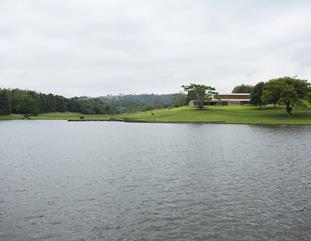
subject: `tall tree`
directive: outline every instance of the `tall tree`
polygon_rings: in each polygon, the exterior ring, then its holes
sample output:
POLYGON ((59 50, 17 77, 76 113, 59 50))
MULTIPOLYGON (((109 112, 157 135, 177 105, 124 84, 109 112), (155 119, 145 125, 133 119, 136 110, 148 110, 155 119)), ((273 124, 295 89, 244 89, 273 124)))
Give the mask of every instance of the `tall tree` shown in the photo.
POLYGON ((263 103, 261 97, 262 97, 262 93, 265 86, 265 84, 264 82, 260 82, 256 84, 251 92, 250 99, 251 104, 259 106, 261 108, 263 103))
POLYGON ((0 115, 6 115, 11 114, 12 109, 11 108, 11 99, 10 92, 7 90, 1 90, 0 88, 0 115))
POLYGON ((310 103, 311 103, 311 89, 309 86, 306 96, 306 100, 310 103))
POLYGON ((17 89, 13 89, 12 91, 11 89, 11 101, 12 109, 12 113, 20 113, 20 112, 19 108, 23 98, 25 96, 26 92, 22 90, 17 89))
POLYGON ((66 112, 67 110, 67 104, 65 98, 62 96, 56 95, 55 98, 55 108, 57 112, 66 112))
POLYGON ((252 85, 248 85, 243 84, 239 85, 235 87, 234 88, 232 91, 232 93, 251 93, 254 87, 252 85))
POLYGON ((203 109, 205 100, 211 99, 213 96, 217 94, 217 93, 214 87, 204 85, 196 84, 190 83, 192 84, 187 85, 183 85, 182 87, 187 94, 187 96, 189 100, 193 100, 195 101, 197 106, 199 109, 203 109))
POLYGON ((52 94, 48 94, 46 97, 47 104, 48 110, 48 112, 56 112, 55 96, 52 94))
POLYGON ((29 95, 25 95, 23 98, 21 103, 20 104, 19 109, 20 113, 25 114, 23 115, 38 114, 39 112, 39 105, 37 101, 33 97, 29 95))
POLYGON ((308 99, 309 89, 310 84, 305 80, 295 78, 287 77, 284 77, 276 79, 270 80, 266 85, 263 91, 263 100, 273 100, 274 105, 277 103, 284 104, 286 109, 287 113, 291 115, 293 110, 295 106, 303 103, 303 101, 308 99))
POLYGON ((263 89, 262 98, 263 103, 268 104, 273 104, 275 109, 281 97, 281 93, 283 88, 283 84, 281 80, 280 82, 279 79, 273 79, 269 81, 268 81, 263 89))
POLYGON ((291 114, 294 107, 298 105, 303 105, 303 101, 308 99, 308 94, 309 86, 310 84, 305 80, 298 79, 296 78, 285 77, 281 79, 284 81, 284 87, 281 94, 280 102, 281 104, 285 104, 286 110, 288 114, 291 114))

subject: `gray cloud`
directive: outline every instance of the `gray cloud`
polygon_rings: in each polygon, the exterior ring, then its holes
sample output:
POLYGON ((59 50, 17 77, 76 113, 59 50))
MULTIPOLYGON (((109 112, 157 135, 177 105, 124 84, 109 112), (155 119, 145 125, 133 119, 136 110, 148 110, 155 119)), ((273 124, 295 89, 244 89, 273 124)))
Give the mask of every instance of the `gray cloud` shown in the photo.
POLYGON ((310 1, 264 0, 259 1, 165 0, 150 1, 136 0, 131 1, 121 0, 51 0, 47 1, 31 0, 0 0, 0 86, 27 88, 48 92, 63 94, 67 96, 80 95, 88 95, 92 96, 123 93, 166 93, 179 91, 182 84, 193 82, 199 82, 212 85, 222 92, 230 91, 234 86, 243 82, 253 84, 258 81, 285 75, 297 75, 303 78, 311 78, 311 60, 309 56, 311 44, 311 5, 310 1))

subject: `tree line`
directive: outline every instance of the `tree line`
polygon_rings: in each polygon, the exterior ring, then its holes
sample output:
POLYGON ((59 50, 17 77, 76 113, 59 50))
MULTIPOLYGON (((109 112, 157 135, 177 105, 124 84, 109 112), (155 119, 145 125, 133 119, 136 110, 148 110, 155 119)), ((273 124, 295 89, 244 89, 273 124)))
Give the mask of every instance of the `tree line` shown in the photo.
POLYGON ((101 101, 107 104, 115 106, 121 113, 128 112, 148 111, 149 110, 165 108, 182 106, 186 104, 186 98, 185 94, 181 93, 177 93, 175 94, 163 94, 159 95, 155 94, 151 94, 129 95, 105 96, 99 97, 101 101))
MULTIPOLYGON (((39 93, 31 90, 11 89, 0 89, 0 115, 17 114, 32 115, 36 115, 40 113, 59 112, 76 112, 84 114, 115 114, 119 113, 143 111, 164 108, 181 106, 186 104, 191 100, 196 100, 198 108, 202 109, 205 100, 213 98, 217 93, 214 87, 203 85, 191 84, 182 86, 187 95, 182 93, 162 95, 149 94, 141 95, 131 95, 105 96, 96 98, 80 97, 67 98, 59 95, 39 93)), ((278 104, 284 106, 288 114, 292 114, 293 109, 297 106, 304 106, 307 102, 311 102, 311 90, 310 83, 306 80, 299 79, 294 77, 283 77, 270 80, 266 82, 258 82, 255 86, 243 84, 235 87, 232 92, 235 93, 250 93, 250 100, 251 104, 261 107, 264 105, 273 105, 275 108, 278 104)))
POLYGON ((114 114, 128 112, 142 111, 168 107, 175 107, 183 105, 186 103, 186 98, 184 94, 154 95, 133 95, 113 96, 97 97, 99 98, 79 97, 67 98, 59 95, 39 93, 31 90, 11 89, 0 89, 0 115, 18 114, 29 115, 36 115, 41 113, 58 112, 78 112, 84 114, 114 114))
MULTIPOLYGON (((311 88, 310 84, 307 80, 299 79, 295 77, 282 77, 280 78, 272 79, 266 82, 258 82, 255 86, 242 84, 238 86, 234 87, 232 93, 250 93, 250 103, 257 106, 262 107, 262 105, 273 105, 275 109, 277 105, 285 106, 287 113, 291 115, 293 110, 297 106, 307 106, 306 103, 311 101, 311 88)), ((187 98, 188 102, 191 100, 195 100, 195 104, 199 109, 203 109, 204 103, 206 100, 210 100, 214 98, 217 94, 217 93, 214 87, 201 84, 190 84, 188 85, 183 85, 182 87, 187 94, 187 98)))
POLYGON ((0 115, 17 114, 23 114, 36 115, 40 113, 59 112, 79 112, 85 114, 96 114, 113 113, 116 111, 112 106, 106 105, 98 99, 92 99, 84 97, 65 98, 65 97, 58 95, 38 93, 34 91, 29 90, 11 89, 0 89, 0 115))
POLYGON ((258 82, 255 86, 245 85, 241 85, 234 88, 233 93, 250 93, 250 100, 251 104, 261 107, 264 105, 273 105, 275 109, 277 105, 285 106, 287 113, 291 115, 293 110, 297 106, 306 106, 306 102, 311 102, 311 88, 310 84, 307 80, 299 79, 295 77, 282 77, 280 78, 272 79, 266 82, 258 82))

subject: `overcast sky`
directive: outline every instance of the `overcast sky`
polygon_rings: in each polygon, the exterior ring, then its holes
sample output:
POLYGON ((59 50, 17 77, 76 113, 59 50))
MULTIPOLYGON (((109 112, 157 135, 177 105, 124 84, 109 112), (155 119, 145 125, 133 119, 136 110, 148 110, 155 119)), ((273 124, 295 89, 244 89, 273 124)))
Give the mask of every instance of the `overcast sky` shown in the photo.
POLYGON ((169 93, 181 91, 180 85, 192 82, 215 86, 219 92, 230 92, 234 86, 241 83, 254 84, 259 81, 286 75, 310 79, 311 75, 311 0, 294 0, 144 0, 0 0, 0 87, 24 88, 70 96, 95 96, 124 93, 169 93))

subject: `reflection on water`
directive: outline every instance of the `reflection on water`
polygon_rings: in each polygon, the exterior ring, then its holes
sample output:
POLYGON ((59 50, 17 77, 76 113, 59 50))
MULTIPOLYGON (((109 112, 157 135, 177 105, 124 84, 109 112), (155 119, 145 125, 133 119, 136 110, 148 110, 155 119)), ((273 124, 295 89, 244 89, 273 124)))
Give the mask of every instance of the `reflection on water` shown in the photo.
POLYGON ((275 127, 236 125, 149 124, 105 123, 70 123, 63 121, 1 121, 0 126, 0 240, 142 240, 311 240, 311 157, 310 153, 311 139, 311 127, 275 127))

